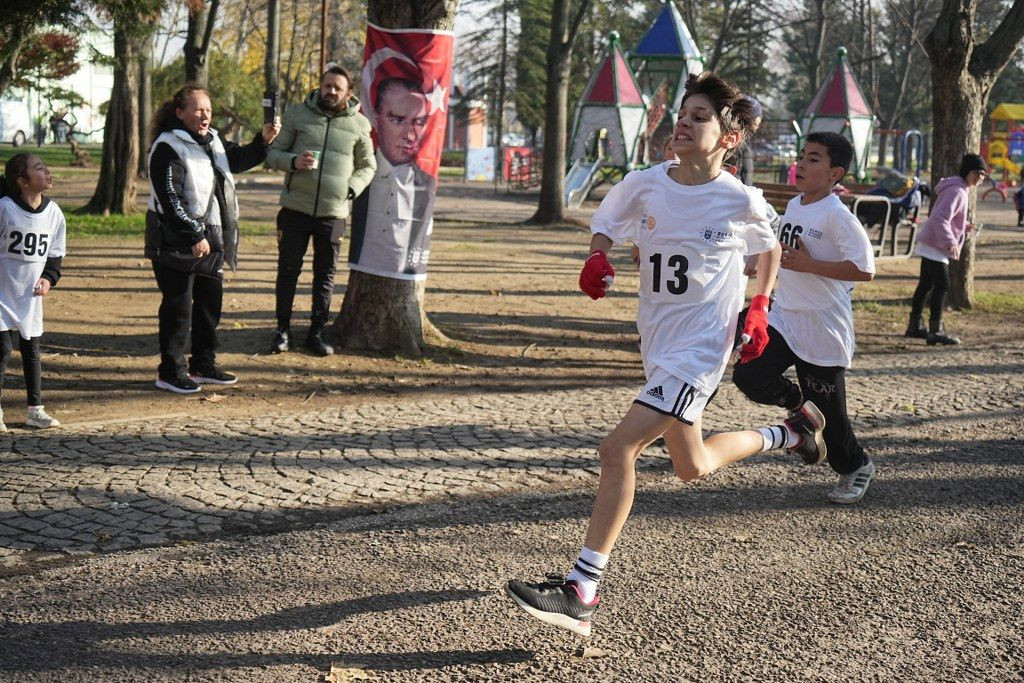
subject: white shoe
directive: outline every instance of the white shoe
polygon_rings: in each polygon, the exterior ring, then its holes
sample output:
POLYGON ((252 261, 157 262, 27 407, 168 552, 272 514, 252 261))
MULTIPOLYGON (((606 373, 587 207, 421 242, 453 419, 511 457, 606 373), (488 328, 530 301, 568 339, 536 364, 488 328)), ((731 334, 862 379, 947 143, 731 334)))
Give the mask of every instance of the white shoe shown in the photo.
POLYGON ((3 420, 3 412, 4 411, 0 410, 0 433, 3 433, 8 431, 8 430, 3 420))
POLYGON ((60 426, 60 422, 46 413, 43 406, 32 406, 28 408, 26 422, 28 426, 39 428, 48 428, 60 426))
POLYGON ((831 502, 841 504, 855 504, 863 498, 876 471, 874 464, 870 460, 867 464, 849 474, 841 475, 838 483, 828 494, 828 498, 831 502))

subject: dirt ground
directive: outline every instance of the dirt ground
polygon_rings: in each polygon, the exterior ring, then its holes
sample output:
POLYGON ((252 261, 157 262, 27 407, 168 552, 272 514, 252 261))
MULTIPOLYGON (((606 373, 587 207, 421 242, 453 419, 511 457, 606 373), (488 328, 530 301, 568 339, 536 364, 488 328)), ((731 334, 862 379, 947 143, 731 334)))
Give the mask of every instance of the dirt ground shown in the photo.
MULTIPOLYGON (((642 375, 634 324, 637 277, 626 250, 618 250, 612 260, 617 272, 615 289, 606 301, 593 303, 576 289, 577 272, 589 239, 580 228, 528 228, 514 222, 529 216, 537 196, 496 192, 492 185, 451 181, 441 185, 425 305, 430 318, 450 339, 452 345, 433 347, 422 360, 342 351, 322 359, 299 351, 277 356, 266 352, 273 330, 276 251, 273 235, 242 238, 240 270, 226 280, 219 363, 241 377, 238 385, 182 398, 156 390, 158 292, 140 239, 71 238, 62 281, 46 301, 46 331, 44 335, 44 399, 49 411, 67 424, 186 413, 225 418, 281 409, 316 409, 365 400, 400 399, 432 392, 469 392, 582 387, 596 378, 635 381, 642 375)), ((949 315, 947 326, 968 344, 983 345, 1015 338, 1024 319, 1020 282, 1024 281, 1024 229, 1010 226, 1016 221, 1010 204, 983 202, 978 216, 986 225, 981 237, 975 284, 985 303, 979 310, 949 315)), ((859 352, 890 353, 923 341, 902 338, 909 297, 916 283, 917 259, 880 262, 876 281, 857 287, 855 298, 859 352)), ((242 219, 271 222, 277 210, 277 178, 263 175, 244 183, 240 195, 242 219)), ((55 196, 74 224, 73 208, 82 204, 93 188, 95 175, 56 171, 55 196)), ((299 341, 304 337, 310 303, 310 258, 309 254, 296 297, 293 328, 299 341)), ((23 397, 16 360, 4 394, 9 426, 18 428, 22 411, 12 409, 23 397)), ((340 268, 332 310, 340 310, 348 269, 340 268)), ((597 204, 591 201, 576 217, 585 220, 597 204)))

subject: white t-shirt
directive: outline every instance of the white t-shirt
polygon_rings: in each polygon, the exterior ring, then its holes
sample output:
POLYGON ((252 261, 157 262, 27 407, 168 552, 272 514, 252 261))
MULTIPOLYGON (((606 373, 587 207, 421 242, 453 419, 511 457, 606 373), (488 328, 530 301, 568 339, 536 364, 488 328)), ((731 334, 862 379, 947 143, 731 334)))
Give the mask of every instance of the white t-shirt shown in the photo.
POLYGON ((36 211, 28 210, 7 196, 0 200, 0 331, 18 330, 22 338, 28 339, 40 336, 43 331, 43 297, 33 295, 34 285, 42 275, 47 258, 66 255, 66 226, 64 216, 55 202, 45 199, 36 211))
MULTIPOLYGON (((769 324, 780 332, 794 353, 808 363, 825 367, 851 367, 855 344, 851 297, 855 283, 782 269, 779 273, 776 297, 768 318, 769 324)), ((800 204, 802 194, 790 200, 782 217, 778 241, 794 247, 798 236, 813 259, 833 262, 852 261, 862 272, 875 273, 872 247, 863 227, 837 195, 830 195, 809 205, 800 204)))
POLYGON ((640 247, 640 285, 637 325, 641 338, 641 353, 648 378, 657 366, 701 389, 712 391, 717 387, 732 350, 737 318, 744 299, 746 280, 742 273, 744 255, 771 250, 777 241, 767 217, 767 206, 759 189, 746 186, 726 171, 707 184, 692 186, 681 185, 670 178, 667 171, 678 162, 667 162, 644 170, 632 172, 610 190, 592 219, 591 232, 604 234, 618 244, 632 240, 640 247))
POLYGON ((919 241, 915 245, 915 254, 924 258, 946 264, 950 263, 948 254, 944 253, 940 250, 932 246, 919 241))

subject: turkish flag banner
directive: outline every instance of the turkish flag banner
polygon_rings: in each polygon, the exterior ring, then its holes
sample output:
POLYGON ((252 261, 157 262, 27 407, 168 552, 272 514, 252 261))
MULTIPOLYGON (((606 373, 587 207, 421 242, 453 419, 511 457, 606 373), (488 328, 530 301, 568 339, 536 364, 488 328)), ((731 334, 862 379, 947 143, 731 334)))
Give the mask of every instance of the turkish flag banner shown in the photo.
POLYGON ((354 201, 349 256, 350 269, 398 279, 425 280, 437 180, 446 127, 454 45, 454 32, 417 29, 386 29, 368 23, 361 81, 361 112, 371 121, 377 169, 369 187, 354 201))

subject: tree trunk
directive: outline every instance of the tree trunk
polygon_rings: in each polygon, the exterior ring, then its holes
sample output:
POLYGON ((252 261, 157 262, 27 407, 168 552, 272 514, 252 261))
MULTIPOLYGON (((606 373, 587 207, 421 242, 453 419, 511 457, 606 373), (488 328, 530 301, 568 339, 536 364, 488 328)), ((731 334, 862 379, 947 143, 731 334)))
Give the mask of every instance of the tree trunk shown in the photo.
POLYGON ((826 40, 827 21, 825 4, 827 0, 814 0, 816 26, 814 56, 810 61, 808 70, 809 84, 809 96, 812 100, 818 89, 820 70, 823 64, 824 49, 826 40))
MULTIPOLYGON (((1016 51, 1024 32, 1024 0, 1016 0, 1000 24, 983 44, 975 42, 975 12, 978 0, 945 0, 935 25, 923 42, 931 63, 933 94, 932 99, 933 123, 932 180, 957 173, 963 153, 979 151, 983 117, 991 89, 997 77, 1016 51)), ((973 272, 976 232, 971 232, 966 240, 959 260, 950 263, 951 279, 950 302, 955 308, 967 309, 973 306, 973 272)), ((976 206, 976 194, 972 191, 968 212, 969 220, 973 220, 976 206)))
POLYGON ((509 4, 510 0, 502 0, 502 31, 500 43, 501 53, 499 57, 498 80, 499 78, 495 120, 496 132, 494 145, 495 149, 495 188, 503 174, 503 166, 502 139, 504 131, 504 113, 506 96, 508 39, 509 28, 508 23, 510 9, 509 4))
MULTIPOLYGON (((973 280, 977 235, 976 231, 970 230, 967 235, 958 260, 950 260, 949 268, 950 286, 949 305, 958 310, 972 309, 974 301, 974 284, 973 280)), ((971 216, 974 212, 974 204, 972 200, 971 216)))
POLYGON ((209 75, 209 68, 208 55, 213 29, 215 23, 219 0, 211 0, 209 5, 203 0, 197 9, 189 8, 186 40, 183 49, 185 60, 185 75, 186 81, 196 83, 204 87, 208 87, 209 75))
POLYGON ((574 17, 570 20, 570 0, 556 0, 553 4, 551 32, 547 53, 547 71, 542 179, 537 210, 528 222, 538 224, 550 224, 564 222, 564 180, 566 169, 566 161, 568 106, 568 90, 573 46, 583 17, 590 8, 592 0, 581 0, 574 17))
POLYGON ((28 36, 28 31, 14 30, 11 38, 7 44, 2 46, 0 50, 0 94, 4 94, 7 90, 17 74, 17 63, 23 46, 28 36))
MULTIPOLYGON (((413 358, 420 357, 428 345, 425 336, 440 342, 448 341, 428 320, 423 308, 425 282, 382 277, 350 269, 341 311, 332 325, 331 332, 334 339, 342 347, 352 350, 396 351, 413 358)), ((458 0, 368 0, 367 20, 384 28, 417 28, 439 30, 452 30, 458 0)))
POLYGON ((155 44, 155 33, 150 33, 143 43, 139 58, 138 129, 139 150, 138 161, 138 175, 140 179, 148 179, 148 130, 152 114, 152 54, 155 44))
POLYGON ((105 123, 100 173, 95 192, 89 202, 82 208, 81 212, 108 215, 112 213, 130 213, 135 212, 136 183, 139 149, 138 122, 139 57, 142 40, 114 24, 114 53, 116 57, 109 108, 105 123))

